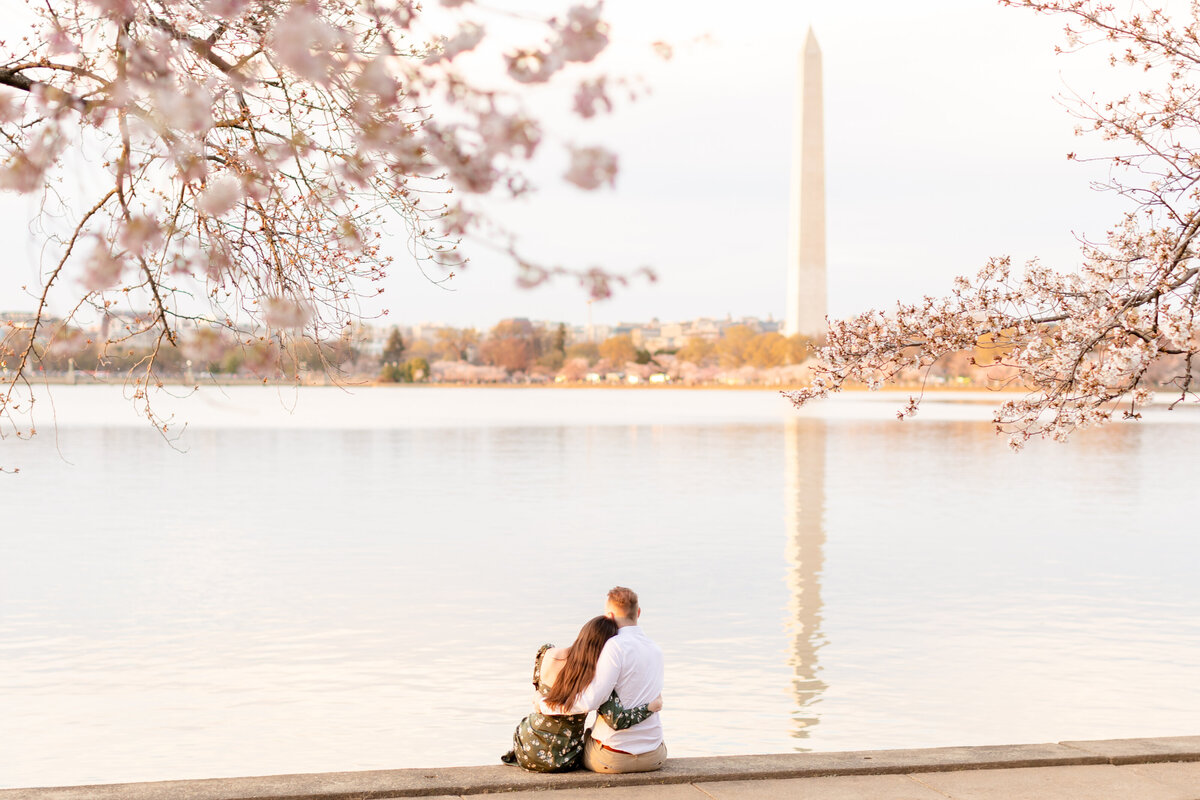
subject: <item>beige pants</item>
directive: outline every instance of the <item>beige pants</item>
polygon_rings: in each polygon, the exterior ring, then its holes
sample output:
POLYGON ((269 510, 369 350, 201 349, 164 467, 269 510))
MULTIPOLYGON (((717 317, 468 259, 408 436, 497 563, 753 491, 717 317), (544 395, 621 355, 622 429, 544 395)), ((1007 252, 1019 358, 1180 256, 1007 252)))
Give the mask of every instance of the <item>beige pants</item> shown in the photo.
POLYGON ((626 773, 654 771, 661 768, 667 756, 665 742, 654 750, 646 753, 634 755, 619 753, 604 749, 594 738, 588 735, 583 754, 583 763, 586 769, 599 773, 626 773))

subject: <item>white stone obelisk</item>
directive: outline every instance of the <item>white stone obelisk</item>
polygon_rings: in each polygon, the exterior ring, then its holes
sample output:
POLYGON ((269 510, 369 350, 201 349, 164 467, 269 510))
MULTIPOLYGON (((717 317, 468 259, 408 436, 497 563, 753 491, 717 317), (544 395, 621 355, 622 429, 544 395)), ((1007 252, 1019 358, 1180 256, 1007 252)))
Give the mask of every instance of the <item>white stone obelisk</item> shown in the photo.
POLYGON ((795 135, 792 162, 792 185, 789 234, 788 288, 785 333, 823 340, 826 332, 825 172, 824 162, 822 75, 821 51, 810 26, 799 61, 795 116, 795 135))

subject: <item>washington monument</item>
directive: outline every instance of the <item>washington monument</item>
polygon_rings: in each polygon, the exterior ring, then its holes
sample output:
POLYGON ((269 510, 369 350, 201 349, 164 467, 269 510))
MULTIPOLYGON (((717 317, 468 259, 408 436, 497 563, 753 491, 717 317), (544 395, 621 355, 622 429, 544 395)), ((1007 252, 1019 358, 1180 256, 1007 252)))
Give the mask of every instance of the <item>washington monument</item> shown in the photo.
POLYGON ((822 66, 821 53, 814 34, 810 27, 799 60, 792 167, 787 303, 785 334, 797 334, 814 339, 823 339, 826 331, 825 171, 824 164, 823 129, 822 66))

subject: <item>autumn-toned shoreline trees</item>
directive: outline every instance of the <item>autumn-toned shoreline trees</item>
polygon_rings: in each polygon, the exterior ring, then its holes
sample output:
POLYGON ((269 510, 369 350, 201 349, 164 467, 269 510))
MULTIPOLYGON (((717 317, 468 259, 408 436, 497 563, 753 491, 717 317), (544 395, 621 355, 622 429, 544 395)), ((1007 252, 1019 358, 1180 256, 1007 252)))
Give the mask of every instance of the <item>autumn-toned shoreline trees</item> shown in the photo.
MULTIPOLYGON (((572 339, 565 323, 534 323, 525 319, 508 319, 483 332, 468 328, 421 326, 404 335, 397 326, 387 329, 354 328, 335 341, 296 343, 295 360, 281 369, 273 360, 244 347, 235 337, 214 328, 190 332, 158 367, 163 381, 191 384, 240 381, 294 382, 399 383, 522 384, 561 383, 725 385, 811 387, 816 364, 813 343, 743 323, 728 323, 708 335, 686 337, 683 346, 666 347, 661 340, 647 340, 638 328, 640 347, 629 333, 616 333, 596 342, 572 339)), ((128 369, 146 355, 152 342, 132 340, 126 348, 109 348, 103 354, 85 331, 69 328, 37 344, 39 375, 83 381, 121 382, 128 369)), ((946 354, 930 369, 909 369, 897 374, 892 383, 908 388, 1010 388, 1016 373, 1003 363, 1006 341, 979 341, 973 349, 946 354)), ((1146 387, 1160 391, 1170 388, 1176 366, 1164 360, 1145 374, 1146 387)), ((0 372, 9 365, 0 355, 0 372)), ((861 382, 846 387, 869 388, 861 382)))
MULTIPOLYGON (((419 326, 404 334, 400 329, 359 326, 345 330, 339 339, 294 344, 295 359, 282 367, 270 359, 251 357, 237 335, 209 327, 185 334, 167 358, 159 358, 159 375, 174 381, 190 375, 248 378, 272 381, 322 376, 351 380, 413 381, 414 372, 421 372, 420 380, 472 382, 523 381, 576 381, 660 375, 693 382, 801 383, 802 370, 795 369, 809 358, 812 344, 798 337, 789 338, 756 322, 702 322, 704 333, 665 339, 645 333, 655 328, 635 328, 637 336, 620 332, 592 342, 569 331, 565 323, 539 323, 513 318, 482 332, 469 328, 419 326)), ((128 338, 123 347, 100 347, 98 331, 77 328, 61 320, 48 321, 34 344, 39 374, 88 376, 116 381, 146 355, 155 342, 146 335, 128 338)), ((0 354, 0 371, 13 368, 12 355, 0 354)), ((23 336, 31 330, 26 319, 23 336)))

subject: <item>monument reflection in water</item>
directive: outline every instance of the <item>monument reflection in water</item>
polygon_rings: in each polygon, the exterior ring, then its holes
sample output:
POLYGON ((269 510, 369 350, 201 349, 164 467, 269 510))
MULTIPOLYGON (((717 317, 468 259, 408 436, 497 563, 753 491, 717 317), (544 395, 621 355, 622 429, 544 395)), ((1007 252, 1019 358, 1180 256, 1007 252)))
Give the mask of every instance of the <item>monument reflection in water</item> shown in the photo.
MULTIPOLYGON (((826 644, 821 628, 822 616, 821 577, 824 565, 825 529, 824 523, 826 423, 823 419, 787 419, 784 427, 786 535, 789 599, 788 631, 791 641, 792 688, 796 703, 792 714, 795 739, 808 739, 811 729, 821 720, 816 708, 828 686, 820 679, 819 650, 826 644)), ((797 746, 802 751, 810 748, 797 746)))

